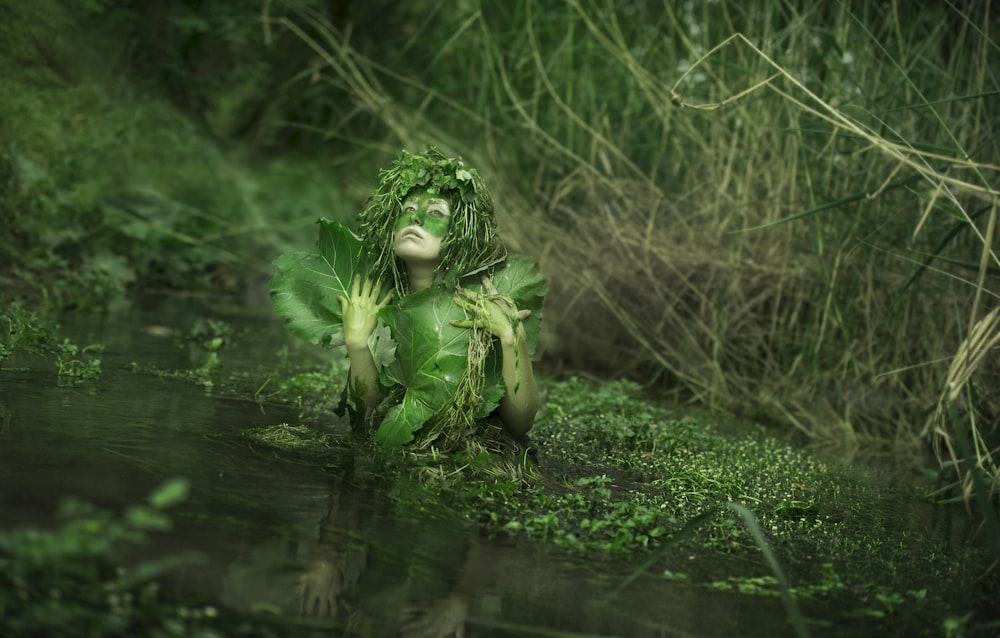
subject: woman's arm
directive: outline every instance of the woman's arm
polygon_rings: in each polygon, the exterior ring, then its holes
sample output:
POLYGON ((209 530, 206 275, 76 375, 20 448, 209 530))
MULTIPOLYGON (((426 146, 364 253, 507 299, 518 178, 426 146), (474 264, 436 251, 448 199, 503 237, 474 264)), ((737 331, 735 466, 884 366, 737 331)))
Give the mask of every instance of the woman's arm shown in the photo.
POLYGON ((369 338, 376 325, 378 311, 388 304, 392 296, 392 291, 387 292, 380 302, 378 298, 381 291, 381 284, 367 279, 362 283, 360 273, 355 277, 349 297, 337 297, 342 309, 345 344, 350 362, 349 398, 360 397, 367 407, 375 407, 380 397, 378 382, 378 371, 368 344, 369 338))
MULTIPOLYGON (((539 405, 539 398, 527 345, 527 340, 523 325, 519 323, 513 331, 513 337, 510 343, 501 338, 502 370, 505 392, 499 403, 499 414, 507 430, 517 436, 523 435, 532 427, 539 405)), ((530 309, 519 313, 523 320, 530 314, 530 309)))

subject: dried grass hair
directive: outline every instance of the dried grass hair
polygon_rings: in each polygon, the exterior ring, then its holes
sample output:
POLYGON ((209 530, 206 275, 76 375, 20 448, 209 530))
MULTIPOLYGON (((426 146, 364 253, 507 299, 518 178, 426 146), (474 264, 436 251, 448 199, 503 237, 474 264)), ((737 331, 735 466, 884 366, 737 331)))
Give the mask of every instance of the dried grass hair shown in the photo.
POLYGON ((409 293, 409 282, 404 264, 395 254, 393 246, 394 227, 406 198, 415 192, 427 191, 448 201, 452 211, 447 234, 442 243, 442 260, 436 272, 457 279, 503 262, 507 256, 507 250, 497 233, 492 198, 483 180, 475 169, 467 166, 461 159, 447 157, 435 147, 430 147, 421 154, 411 154, 404 149, 388 170, 379 171, 380 183, 369 199, 360 217, 360 233, 371 267, 370 273, 379 281, 392 281, 397 297, 409 293))

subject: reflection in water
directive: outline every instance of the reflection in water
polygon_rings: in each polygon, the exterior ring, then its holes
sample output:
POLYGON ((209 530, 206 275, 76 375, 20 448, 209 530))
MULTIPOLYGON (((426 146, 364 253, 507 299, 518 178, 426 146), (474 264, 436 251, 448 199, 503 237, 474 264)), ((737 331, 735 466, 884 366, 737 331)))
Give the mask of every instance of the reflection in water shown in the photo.
MULTIPOLYGON (((789 629, 779 599, 747 601, 728 592, 710 592, 646 574, 620 594, 615 590, 637 565, 605 557, 571 558, 554 547, 501 536, 490 537, 474 525, 450 515, 441 504, 420 505, 404 496, 413 491, 406 478, 386 479, 367 459, 342 450, 328 469, 330 490, 327 510, 319 524, 314 545, 303 555, 303 567, 296 583, 299 613, 305 617, 328 620, 354 635, 428 637, 473 635, 514 636, 560 632, 599 636, 656 636, 781 635, 789 629)), ((685 568, 695 569, 696 556, 684 555, 685 568)))
MULTIPOLYGON (((318 542, 313 549, 298 580, 302 616, 334 620, 336 624, 365 636, 397 633, 414 638, 463 634, 470 608, 487 585, 496 584, 505 567, 512 566, 513 548, 498 541, 480 540, 470 526, 443 514, 398 512, 407 505, 386 496, 393 488, 375 476, 364 478, 354 472, 354 459, 344 455, 343 462, 332 474, 329 509, 319 525, 318 542)), ((494 595, 493 606, 499 601, 494 595)))

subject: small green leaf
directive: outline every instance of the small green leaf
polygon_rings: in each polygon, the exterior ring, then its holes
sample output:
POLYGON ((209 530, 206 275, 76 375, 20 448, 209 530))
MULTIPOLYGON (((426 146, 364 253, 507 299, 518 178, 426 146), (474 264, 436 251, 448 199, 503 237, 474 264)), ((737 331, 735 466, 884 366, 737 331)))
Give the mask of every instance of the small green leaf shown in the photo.
POLYGON ((171 525, 170 519, 166 515, 159 511, 145 507, 138 506, 129 508, 126 512, 126 520, 132 527, 143 530, 165 531, 170 529, 171 525))
POLYGON ((183 501, 187 498, 189 491, 190 485, 188 480, 184 478, 174 478, 166 482, 154 491, 149 497, 150 504, 157 509, 165 509, 183 501))
POLYGON ((369 349, 377 366, 381 369, 390 366, 395 360, 396 344, 392 337, 391 332, 385 324, 379 321, 368 340, 369 349))

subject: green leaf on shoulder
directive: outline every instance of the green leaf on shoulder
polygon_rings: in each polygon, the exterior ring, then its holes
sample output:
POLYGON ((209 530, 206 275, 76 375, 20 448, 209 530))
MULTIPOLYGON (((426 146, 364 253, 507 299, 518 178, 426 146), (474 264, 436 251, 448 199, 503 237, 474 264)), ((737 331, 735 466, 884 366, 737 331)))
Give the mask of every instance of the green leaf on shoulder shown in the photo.
POLYGON ((339 222, 320 219, 319 254, 299 252, 282 254, 275 261, 276 273, 271 282, 271 297, 275 312, 284 320, 290 332, 310 343, 331 346, 343 344, 342 312, 338 297, 347 296, 355 273, 364 273, 367 269, 360 239, 339 222))

